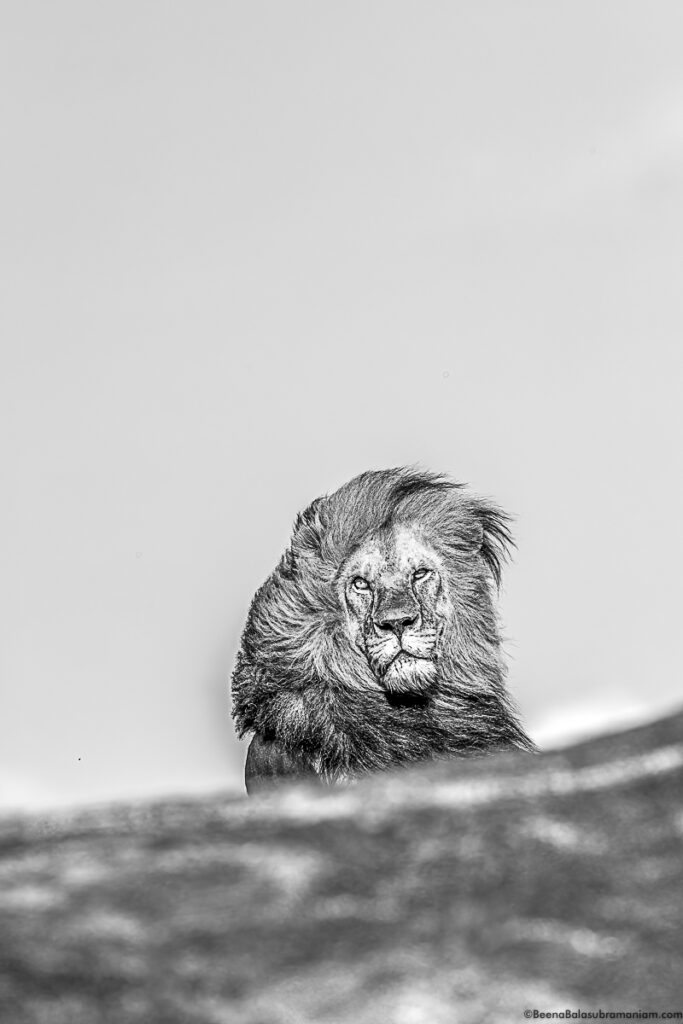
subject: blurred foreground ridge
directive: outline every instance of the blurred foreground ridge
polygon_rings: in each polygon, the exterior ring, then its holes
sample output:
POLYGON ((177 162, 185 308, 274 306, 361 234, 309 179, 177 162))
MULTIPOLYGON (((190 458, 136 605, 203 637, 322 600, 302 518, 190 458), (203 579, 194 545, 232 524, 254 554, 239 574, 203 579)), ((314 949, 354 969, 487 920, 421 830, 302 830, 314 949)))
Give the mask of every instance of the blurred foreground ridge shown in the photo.
POLYGON ((453 762, 376 778, 330 793, 298 788, 257 800, 176 801, 41 817, 0 819, 0 1022, 12 1024, 286 1024, 328 1022, 456 1024, 521 1021, 523 1010, 683 1011, 683 717, 682 713, 653 724, 542 756, 504 755, 469 763, 453 762))

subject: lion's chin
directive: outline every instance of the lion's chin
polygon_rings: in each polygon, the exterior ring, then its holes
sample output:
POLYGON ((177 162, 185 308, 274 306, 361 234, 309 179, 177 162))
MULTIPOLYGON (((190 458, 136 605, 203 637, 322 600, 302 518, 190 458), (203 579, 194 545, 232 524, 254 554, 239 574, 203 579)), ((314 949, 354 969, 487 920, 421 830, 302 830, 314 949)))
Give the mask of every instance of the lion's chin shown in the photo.
POLYGON ((431 660, 425 658, 412 656, 404 652, 400 652, 389 665, 381 678, 380 682, 384 689, 390 692, 406 692, 423 693, 431 688, 436 680, 437 672, 435 663, 431 660))

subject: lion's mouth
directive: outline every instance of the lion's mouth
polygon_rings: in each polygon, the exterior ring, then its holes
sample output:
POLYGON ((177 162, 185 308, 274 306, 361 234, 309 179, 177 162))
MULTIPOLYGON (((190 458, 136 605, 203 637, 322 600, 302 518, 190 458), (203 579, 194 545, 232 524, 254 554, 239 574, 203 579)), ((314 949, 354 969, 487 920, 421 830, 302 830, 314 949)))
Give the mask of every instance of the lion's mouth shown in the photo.
POLYGON ((430 661, 434 660, 433 657, 425 654, 420 654, 401 648, 391 660, 390 665, 398 661, 407 662, 430 661))
POLYGON ((383 669, 378 677, 382 686, 389 691, 408 691, 423 692, 429 689, 434 685, 436 673, 436 667, 433 659, 423 656, 411 654, 405 651, 400 651, 394 657, 383 669))
POLYGON ((385 666, 383 666, 382 674, 385 674, 390 668, 408 664, 420 660, 429 660, 413 654, 403 649, 401 649, 395 654, 385 666))

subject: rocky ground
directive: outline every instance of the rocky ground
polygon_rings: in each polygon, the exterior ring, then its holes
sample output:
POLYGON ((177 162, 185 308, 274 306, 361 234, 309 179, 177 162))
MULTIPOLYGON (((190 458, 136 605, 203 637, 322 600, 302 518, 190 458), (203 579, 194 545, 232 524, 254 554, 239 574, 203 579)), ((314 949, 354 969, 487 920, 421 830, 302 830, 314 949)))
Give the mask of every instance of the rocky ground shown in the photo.
POLYGON ((652 725, 545 755, 505 755, 474 762, 456 762, 374 779, 334 793, 295 788, 273 797, 164 802, 43 818, 0 818, 0 1022, 6 1024, 366 1024, 459 1024, 522 1021, 524 1011, 680 1011, 683 1015, 683 713, 652 725))

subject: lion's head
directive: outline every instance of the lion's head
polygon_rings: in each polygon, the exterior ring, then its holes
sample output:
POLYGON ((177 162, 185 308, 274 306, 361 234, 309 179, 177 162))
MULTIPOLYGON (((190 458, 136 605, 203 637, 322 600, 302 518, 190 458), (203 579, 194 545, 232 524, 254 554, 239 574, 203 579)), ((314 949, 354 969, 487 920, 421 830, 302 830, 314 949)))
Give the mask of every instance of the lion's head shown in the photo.
POLYGON ((442 476, 414 469, 401 468, 363 473, 330 495, 318 499, 297 517, 290 547, 252 602, 233 679, 234 712, 241 734, 249 730, 277 737, 292 749, 306 749, 324 761, 327 750, 335 764, 372 766, 468 747, 531 745, 515 718, 506 691, 494 599, 502 565, 511 543, 507 517, 498 507, 442 476))

